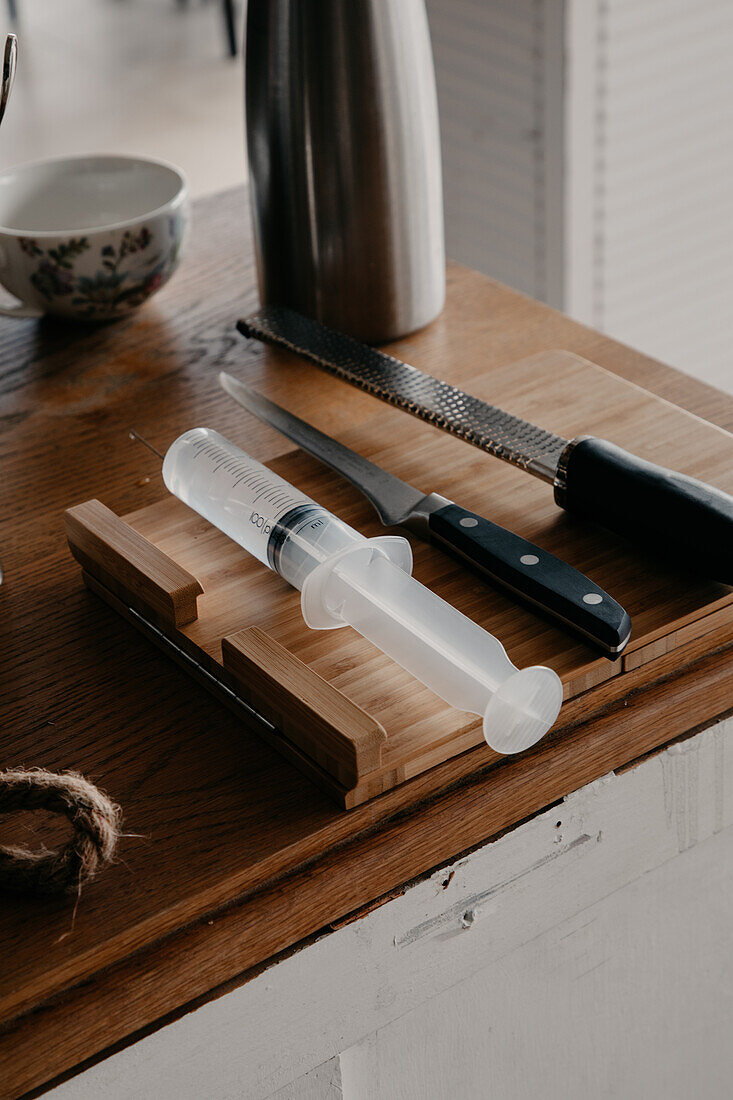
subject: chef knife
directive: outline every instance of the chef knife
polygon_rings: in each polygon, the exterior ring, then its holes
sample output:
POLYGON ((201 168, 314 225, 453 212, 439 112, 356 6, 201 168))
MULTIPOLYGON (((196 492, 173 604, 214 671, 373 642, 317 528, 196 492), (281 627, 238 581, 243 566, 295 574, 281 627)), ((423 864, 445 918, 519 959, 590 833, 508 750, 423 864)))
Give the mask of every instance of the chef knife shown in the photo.
POLYGON ((287 348, 341 378, 446 431, 553 484, 556 504, 644 546, 696 573, 733 585, 733 496, 696 479, 644 460, 608 441, 586 435, 570 440, 538 427, 372 347, 363 344, 283 307, 266 307, 237 325, 242 334, 287 348))
POLYGON ((223 389, 247 410, 269 424, 352 483, 371 502, 384 525, 405 527, 420 537, 436 543, 465 560, 481 572, 554 617, 599 647, 607 656, 616 657, 621 653, 630 635, 631 621, 624 609, 603 590, 574 568, 523 538, 478 515, 463 508, 435 492, 426 495, 274 403, 223 371, 218 378, 223 389))

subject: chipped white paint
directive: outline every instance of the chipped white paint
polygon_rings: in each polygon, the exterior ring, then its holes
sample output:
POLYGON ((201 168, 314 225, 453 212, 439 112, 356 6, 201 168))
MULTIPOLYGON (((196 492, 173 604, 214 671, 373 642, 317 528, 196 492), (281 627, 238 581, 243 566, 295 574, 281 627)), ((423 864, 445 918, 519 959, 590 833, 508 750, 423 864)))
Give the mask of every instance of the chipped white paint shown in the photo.
MULTIPOLYGON (((343 1100, 343 1093, 340 1057, 336 1056, 327 1062, 315 1068, 301 1077, 279 1089, 269 1100, 343 1100)), ((247 1094, 245 1085, 239 1095, 244 1098, 247 1094)))
POLYGON ((199 1009, 53 1091, 54 1100, 130 1100, 153 1095, 158 1100, 264 1099, 291 1085, 279 1100, 310 1097, 306 1075, 339 1056, 343 1100, 439 1100, 453 1096, 530 1097, 584 1100, 589 1096, 665 1095, 666 1100, 688 1100, 693 1064, 700 1097, 725 1096, 718 1086, 733 1075, 733 1045, 721 1038, 733 1015, 733 721, 727 721, 620 774, 603 777, 517 829, 424 879, 394 900, 275 965, 244 986, 199 1009))
POLYGON ((733 1013, 733 958, 730 923, 733 882, 730 829, 686 851, 515 950, 380 1029, 340 1056, 344 1100, 651 1100, 728 1100, 732 1093, 733 1051, 730 1036, 733 1013))

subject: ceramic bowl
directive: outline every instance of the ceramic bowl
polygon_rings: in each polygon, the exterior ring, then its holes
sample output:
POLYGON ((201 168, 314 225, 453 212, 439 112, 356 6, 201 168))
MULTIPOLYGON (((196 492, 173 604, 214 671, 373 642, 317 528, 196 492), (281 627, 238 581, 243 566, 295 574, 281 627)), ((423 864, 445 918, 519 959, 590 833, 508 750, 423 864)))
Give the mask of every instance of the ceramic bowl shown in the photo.
POLYGON ((0 282, 20 303, 0 308, 1 315, 25 317, 47 313, 87 321, 105 321, 121 317, 138 307, 166 283, 178 266, 187 226, 189 208, 187 182, 179 169, 163 162, 139 157, 108 155, 93 155, 48 160, 16 166, 0 173, 0 282))

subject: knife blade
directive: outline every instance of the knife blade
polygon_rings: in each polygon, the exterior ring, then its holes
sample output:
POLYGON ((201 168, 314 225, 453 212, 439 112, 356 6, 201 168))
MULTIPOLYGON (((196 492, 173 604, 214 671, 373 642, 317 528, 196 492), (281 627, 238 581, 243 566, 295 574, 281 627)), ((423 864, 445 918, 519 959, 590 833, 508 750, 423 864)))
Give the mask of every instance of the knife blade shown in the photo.
POLYGON ((285 307, 268 307, 237 323, 240 333, 293 351, 340 378, 552 484, 557 505, 643 546, 689 570, 729 585, 733 583, 733 496, 690 476, 648 462, 610 442, 589 435, 570 440, 525 421, 389 355, 328 328, 285 307))
POLYGON ((613 658, 619 656, 629 638, 632 623, 626 611, 602 589, 577 570, 527 540, 437 494, 420 491, 274 403, 224 371, 218 376, 221 387, 238 403, 348 480, 371 502, 384 526, 402 526, 468 562, 488 577, 555 618, 613 658))

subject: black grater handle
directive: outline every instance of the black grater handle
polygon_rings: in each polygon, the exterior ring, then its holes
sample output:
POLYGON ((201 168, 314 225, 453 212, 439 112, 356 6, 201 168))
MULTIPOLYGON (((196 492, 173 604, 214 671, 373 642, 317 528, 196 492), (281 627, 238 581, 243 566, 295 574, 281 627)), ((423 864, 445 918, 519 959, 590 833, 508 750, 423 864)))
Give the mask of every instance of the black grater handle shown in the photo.
POLYGON ((640 542, 655 553, 692 572, 729 585, 733 584, 733 497, 725 492, 696 479, 641 459, 617 446, 601 439, 589 437, 572 441, 561 460, 555 492, 556 502, 569 511, 601 525, 635 542, 640 542))

